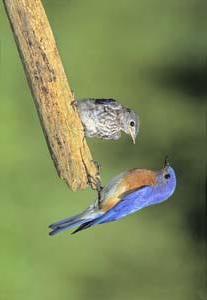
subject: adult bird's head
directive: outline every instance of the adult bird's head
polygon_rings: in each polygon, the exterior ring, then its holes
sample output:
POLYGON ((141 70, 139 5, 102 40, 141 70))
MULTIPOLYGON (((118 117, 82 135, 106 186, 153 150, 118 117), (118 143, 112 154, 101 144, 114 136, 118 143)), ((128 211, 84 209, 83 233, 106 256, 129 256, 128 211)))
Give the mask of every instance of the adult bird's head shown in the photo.
POLYGON ((163 168, 157 173, 157 195, 161 195, 162 193, 162 198, 161 196, 160 199, 161 201, 158 202, 160 202, 164 201, 165 198, 166 199, 171 196, 174 192, 176 187, 176 177, 174 169, 170 166, 169 162, 167 157, 166 156, 163 168), (161 198, 164 199, 162 200, 161 200, 161 198))

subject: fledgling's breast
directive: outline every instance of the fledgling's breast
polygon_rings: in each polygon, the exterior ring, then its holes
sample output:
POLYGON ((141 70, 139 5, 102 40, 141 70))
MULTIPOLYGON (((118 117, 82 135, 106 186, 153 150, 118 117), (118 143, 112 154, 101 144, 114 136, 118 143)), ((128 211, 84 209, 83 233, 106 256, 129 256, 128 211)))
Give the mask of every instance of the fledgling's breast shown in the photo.
MULTIPOLYGON (((109 113, 109 112, 102 109, 98 109, 100 110, 95 111, 92 117, 91 118, 93 121, 97 136, 102 138, 105 139, 109 139, 120 131, 120 127, 118 123, 117 122, 116 115, 112 113, 109 113)), ((117 138, 119 137, 118 135, 117 138)))

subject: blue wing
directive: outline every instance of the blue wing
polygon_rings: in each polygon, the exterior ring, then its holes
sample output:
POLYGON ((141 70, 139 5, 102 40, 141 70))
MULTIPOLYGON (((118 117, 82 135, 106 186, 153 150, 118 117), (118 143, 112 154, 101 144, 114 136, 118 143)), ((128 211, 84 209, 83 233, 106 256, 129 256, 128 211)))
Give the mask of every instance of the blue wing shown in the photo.
POLYGON ((136 190, 124 195, 122 199, 112 208, 103 215, 80 226, 75 232, 93 226, 118 220, 136 212, 146 207, 158 204, 168 199, 171 195, 173 191, 163 191, 162 187, 158 186, 144 186, 136 190))
POLYGON ((153 193, 153 187, 149 186, 144 186, 146 187, 143 187, 124 196, 122 200, 118 203, 111 209, 102 216, 101 217, 97 219, 96 224, 100 224, 118 220, 126 216, 136 212, 147 206, 151 205, 152 201, 153 193))

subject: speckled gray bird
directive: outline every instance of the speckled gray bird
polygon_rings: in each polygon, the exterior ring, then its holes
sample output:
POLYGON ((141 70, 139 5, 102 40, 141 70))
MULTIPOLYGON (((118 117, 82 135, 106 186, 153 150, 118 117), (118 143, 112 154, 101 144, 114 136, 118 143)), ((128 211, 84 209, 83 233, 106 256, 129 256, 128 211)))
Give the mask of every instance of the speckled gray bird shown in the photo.
POLYGON ((125 107, 115 100, 113 99, 97 99, 89 98, 75 101, 77 107, 83 124, 85 129, 85 135, 88 137, 94 137, 96 138, 118 140, 121 136, 121 131, 126 132, 124 133, 131 135, 134 144, 139 130, 139 118, 137 114, 132 110, 125 107))

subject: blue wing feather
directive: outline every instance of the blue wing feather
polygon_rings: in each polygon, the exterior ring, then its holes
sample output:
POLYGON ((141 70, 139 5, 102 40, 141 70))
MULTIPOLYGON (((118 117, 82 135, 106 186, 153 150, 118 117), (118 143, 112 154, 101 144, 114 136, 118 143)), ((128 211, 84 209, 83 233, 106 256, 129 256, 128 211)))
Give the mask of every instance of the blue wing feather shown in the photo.
POLYGON ((115 221, 120 219, 126 216, 136 212, 140 210, 145 207, 149 206, 150 204, 151 199, 150 195, 153 195, 151 186, 147 186, 132 192, 124 196, 119 203, 118 203, 111 209, 102 216, 96 220, 95 224, 100 224, 115 221))
POLYGON ((134 213, 146 207, 158 204, 168 199, 172 194, 174 190, 175 189, 170 189, 170 190, 163 187, 163 186, 158 185, 156 186, 145 186, 127 194, 111 209, 98 219, 96 224, 106 223, 109 222, 118 220, 126 216, 134 213))

